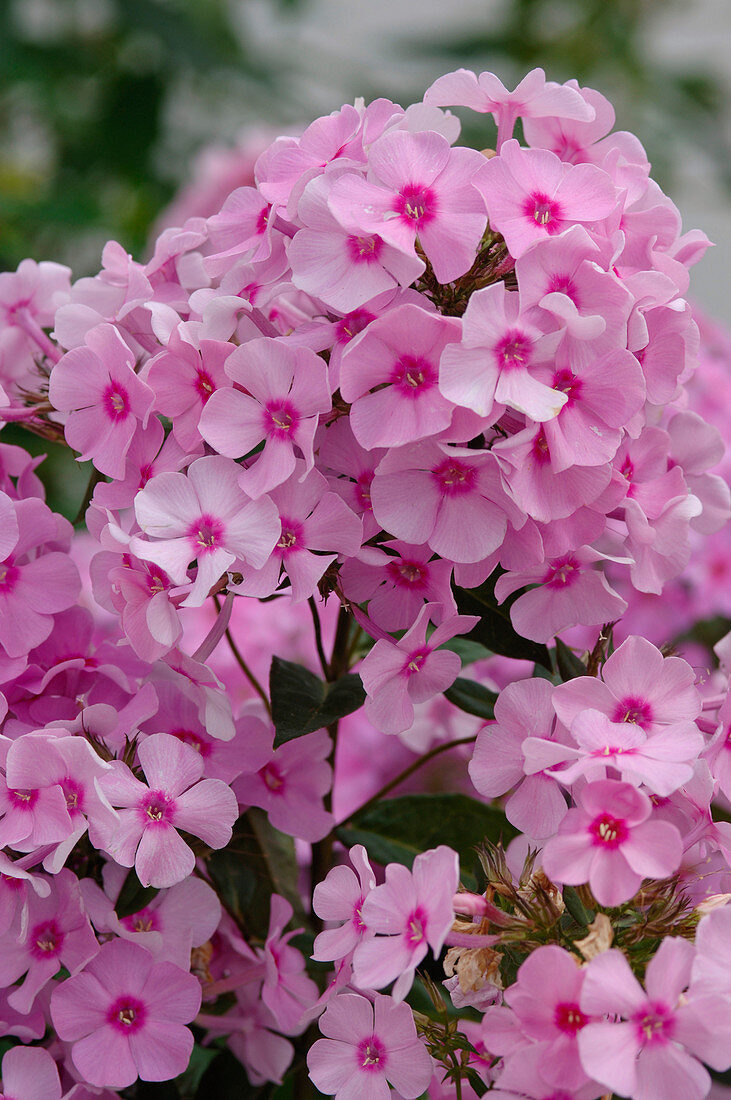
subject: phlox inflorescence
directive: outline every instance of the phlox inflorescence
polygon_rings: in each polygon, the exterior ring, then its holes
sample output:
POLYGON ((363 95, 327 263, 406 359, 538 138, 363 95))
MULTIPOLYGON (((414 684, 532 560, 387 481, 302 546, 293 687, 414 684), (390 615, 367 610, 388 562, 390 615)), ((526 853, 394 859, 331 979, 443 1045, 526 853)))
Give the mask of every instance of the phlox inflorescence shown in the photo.
POLYGON ((614 128, 614 109, 600 93, 532 70, 511 93, 493 73, 448 73, 406 110, 386 99, 346 106, 262 150, 249 177, 214 210, 161 230, 145 265, 110 241, 97 276, 74 281, 65 266, 28 260, 0 278, 0 418, 65 444, 93 467, 82 534, 49 508, 29 453, 0 441, 0 1025, 14 1045, 3 1057, 3 1096, 106 1100, 140 1081, 168 1081, 186 1071, 196 1039, 201 1059, 227 1045, 256 1089, 305 1070, 318 1091, 344 1099, 495 1096, 497 1100, 596 1100, 610 1092, 639 1100, 701 1100, 731 1061, 731 989, 722 962, 728 961, 731 825, 712 819, 713 796, 731 797, 727 638, 717 647, 722 669, 704 684, 688 662, 632 632, 614 649, 610 624, 666 590, 682 621, 709 615, 712 554, 678 581, 702 535, 722 540, 731 497, 719 472, 729 418, 712 425, 714 402, 694 378, 700 334, 686 297, 690 270, 710 244, 701 232, 682 232, 678 211, 655 183, 639 140, 614 128), (494 117, 495 150, 460 147, 452 106, 494 117), (475 818, 499 823, 509 844, 464 842, 475 818), (591 639, 584 659, 552 639, 591 639), (545 677, 490 653, 543 663, 545 677), (427 790, 448 799, 430 816, 427 790))

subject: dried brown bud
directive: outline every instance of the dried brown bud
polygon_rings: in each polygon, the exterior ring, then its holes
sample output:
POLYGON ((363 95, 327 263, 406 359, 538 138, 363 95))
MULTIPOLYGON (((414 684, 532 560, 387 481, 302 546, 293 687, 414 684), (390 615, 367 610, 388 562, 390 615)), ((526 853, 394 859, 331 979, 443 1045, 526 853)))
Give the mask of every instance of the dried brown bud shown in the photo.
POLYGON ((589 926, 590 932, 584 939, 574 941, 575 946, 579 949, 584 959, 588 961, 600 954, 610 949, 614 939, 614 931, 608 917, 603 913, 598 913, 595 919, 589 926))

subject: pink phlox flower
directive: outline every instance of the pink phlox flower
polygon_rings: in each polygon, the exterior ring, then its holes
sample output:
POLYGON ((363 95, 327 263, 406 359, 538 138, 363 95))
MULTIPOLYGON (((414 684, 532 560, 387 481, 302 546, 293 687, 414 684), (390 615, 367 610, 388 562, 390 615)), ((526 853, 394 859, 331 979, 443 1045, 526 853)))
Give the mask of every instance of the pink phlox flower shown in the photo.
POLYGON ((702 513, 692 518, 689 525, 704 535, 715 533, 723 528, 731 515, 731 491, 725 478, 706 472, 723 461, 725 453, 725 443, 718 429, 707 423, 695 412, 687 410, 673 416, 667 427, 671 445, 671 462, 680 466, 689 491, 699 499, 703 507, 702 513))
POLYGON ((204 269, 201 249, 206 245, 208 233, 205 219, 201 217, 191 217, 183 225, 167 227, 156 237, 153 257, 145 266, 145 273, 153 289, 155 302, 163 304, 180 313, 188 312, 188 300, 190 292, 209 284, 210 280, 204 269))
POLYGON ((553 468, 550 444, 543 423, 529 426, 506 439, 498 441, 493 448, 494 455, 498 458, 511 494, 520 509, 536 522, 547 523, 570 516, 582 505, 600 506, 604 494, 611 491, 611 510, 620 502, 624 494, 623 488, 612 490, 612 468, 607 464, 589 467, 574 467, 558 472, 553 468))
POLYGON ((280 1083, 293 1058, 294 1048, 291 1042, 278 1033, 278 1025, 274 1016, 261 999, 259 987, 247 985, 235 990, 236 1003, 233 1008, 222 1014, 199 1014, 197 1019, 199 1026, 205 1027, 211 1037, 221 1034, 227 1035, 227 1045, 244 1067, 252 1085, 257 1086, 269 1082, 280 1083))
POLYGON ((578 677, 556 688, 552 699, 559 719, 569 728, 581 711, 589 708, 602 711, 614 722, 628 722, 637 724, 649 734, 658 732, 662 727, 685 721, 694 721, 701 712, 702 701, 695 683, 695 672, 688 662, 677 656, 664 657, 660 650, 644 638, 633 636, 626 639, 605 662, 600 679, 595 677, 578 677))
POLYGON ((119 616, 123 632, 137 656, 150 663, 166 653, 181 639, 182 627, 176 610, 182 596, 172 595, 173 583, 161 567, 151 562, 142 561, 129 554, 121 555, 102 550, 92 561, 90 569, 95 599, 104 607, 108 602, 119 616), (105 600, 105 589, 109 594, 105 600))
POLYGON ((679 396, 679 379, 685 375, 688 367, 694 365, 698 355, 699 335, 697 326, 693 320, 690 304, 679 298, 666 306, 660 306, 642 313, 644 328, 642 343, 630 348, 640 361, 647 382, 648 399, 655 404, 666 404, 679 396))
POLYGON ((130 540, 130 549, 136 556, 159 564, 177 585, 187 582, 187 567, 194 558, 198 562, 196 579, 185 601, 186 606, 202 606, 210 589, 237 559, 259 569, 269 557, 282 531, 274 504, 267 496, 254 502, 242 492, 238 484, 240 469, 232 460, 219 456, 209 456, 193 461, 186 474, 167 471, 151 479, 135 498, 135 514, 142 530, 156 542, 135 537, 130 540))
POLYGON ((508 1055, 496 1075, 495 1084, 491 1091, 491 1100, 598 1100, 602 1095, 602 1087, 594 1080, 574 1088, 569 1089, 566 1082, 560 1082, 556 1085, 547 1083, 542 1073, 544 1049, 544 1043, 531 1043, 508 1055))
POLYGON ((324 809, 323 798, 332 785, 332 769, 327 760, 333 746, 326 730, 319 730, 287 742, 273 749, 273 730, 253 714, 241 721, 249 748, 241 773, 232 786, 240 805, 258 806, 265 810, 272 825, 283 832, 311 842, 319 841, 332 829, 333 815, 324 809))
POLYGON ((391 310, 375 320, 349 344, 343 355, 340 371, 340 389, 343 399, 351 403, 349 418, 355 438, 365 448, 400 446, 438 433, 448 427, 452 419, 453 405, 439 392, 439 360, 446 346, 460 339, 461 326, 457 320, 426 312, 409 303, 391 310))
POLYGON ((681 573, 690 559, 691 549, 689 535, 691 521, 702 514, 702 502, 694 495, 687 492, 671 500, 656 519, 648 518, 636 500, 626 499, 624 506, 624 516, 627 527, 626 549, 633 559, 630 569, 632 584, 641 591, 660 594, 666 582, 681 573))
POLYGON ((152 954, 157 962, 168 961, 187 971, 191 966, 191 951, 212 938, 220 921, 222 909, 213 889, 201 879, 193 877, 157 894, 147 906, 119 919, 114 908, 128 872, 115 863, 107 862, 102 871, 104 891, 91 879, 82 879, 81 890, 86 910, 96 930, 101 934, 111 933, 143 947, 152 954))
POLYGON ((56 311, 54 319, 54 336, 64 348, 71 349, 83 345, 90 330, 104 322, 116 323, 134 348, 142 348, 136 337, 152 337, 149 321, 149 314, 144 308, 155 295, 142 265, 133 260, 118 242, 108 241, 102 252, 102 269, 97 276, 78 279, 71 288, 70 301, 61 305, 56 311))
POLYGON ((166 349, 147 362, 142 376, 155 394, 155 408, 171 420, 173 434, 183 449, 195 449, 201 444, 198 424, 202 410, 213 393, 221 387, 229 385, 223 366, 234 348, 223 341, 202 339, 197 347, 185 338, 179 328, 172 334, 166 349))
POLYGON ((627 609, 627 602, 611 588, 603 571, 593 567, 602 557, 590 547, 584 546, 546 562, 543 566, 521 572, 510 572, 502 574, 495 586, 495 597, 501 602, 518 589, 532 583, 536 585, 520 596, 510 607, 510 619, 518 633, 535 641, 546 642, 564 629, 578 624, 589 625, 601 624, 614 621, 627 609))
POLYGON ((425 103, 443 106, 464 106, 481 113, 492 113, 498 126, 496 147, 499 152, 504 142, 512 136, 516 119, 569 119, 591 124, 595 117, 595 107, 573 80, 563 85, 545 79, 545 71, 540 68, 533 69, 523 78, 513 91, 509 91, 494 73, 483 72, 478 75, 462 68, 452 73, 441 76, 428 88, 424 96, 425 103))
POLYGON ((0 442, 0 490, 15 500, 31 497, 45 498, 45 487, 39 478, 34 472, 36 468, 43 460, 42 456, 30 456, 24 448, 0 442))
POLYGON ((223 741, 231 741, 236 733, 232 712, 231 700, 223 689, 222 683, 208 665, 197 661, 175 647, 163 659, 166 670, 160 669, 161 674, 173 682, 182 684, 182 691, 195 701, 200 719, 210 736, 223 741))
POLYGON ((303 225, 288 245, 287 255, 292 268, 292 280, 295 286, 321 300, 334 309, 345 312, 356 309, 378 295, 399 285, 408 287, 423 273, 425 264, 418 256, 408 254, 388 243, 376 234, 363 234, 355 223, 350 226, 343 224, 334 217, 327 204, 332 182, 329 177, 319 176, 308 183, 298 204, 298 219, 303 225))
POLYGON ((375 470, 387 450, 379 448, 367 451, 355 439, 347 418, 341 418, 325 428, 321 427, 316 438, 318 453, 318 469, 328 477, 331 488, 340 495, 348 506, 363 521, 363 538, 366 542, 381 529, 373 514, 370 491, 375 470))
MULTIPOLYGON (((555 1087, 564 1087, 572 1092, 589 1083, 579 1057, 578 1038, 582 1030, 592 1019, 579 1007, 585 972, 570 953, 557 946, 547 945, 536 949, 520 966, 515 983, 505 989, 505 1002, 511 1007, 524 1034, 541 1051, 537 1067, 540 1079, 555 1087)), ((524 1052, 520 1050, 516 1056, 518 1061, 524 1052)), ((506 1078, 501 1078, 500 1085, 507 1084, 506 1078)))
POLYGON ((117 760, 112 771, 99 781, 108 801, 119 809, 120 822, 104 839, 103 846, 117 862, 129 868, 134 865, 142 884, 160 888, 174 885, 192 873, 195 862, 194 853, 176 830, 183 829, 214 849, 224 847, 231 839, 233 825, 239 814, 235 796, 229 787, 220 780, 201 778, 204 766, 201 757, 194 749, 168 734, 152 734, 139 744, 137 753, 147 784, 138 781, 127 766, 117 760))
POLYGON ((23 984, 12 991, 8 999, 9 1005, 21 1012, 30 1012, 37 996, 62 966, 73 975, 78 972, 98 953, 99 947, 83 905, 77 879, 69 870, 62 870, 53 877, 51 892, 47 896, 29 895, 27 909, 20 927, 16 926, 5 934, 0 955, 0 986, 5 989, 25 974, 23 984))
POLYGON ((702 916, 696 930, 695 941, 696 952, 692 968, 692 988, 700 994, 712 993, 727 997, 731 996, 731 907, 726 904, 702 916))
POLYGON ((565 87, 575 90, 594 111, 594 117, 589 120, 551 114, 541 117, 535 115, 525 116, 523 120, 523 130, 528 146, 548 148, 562 160, 571 163, 586 161, 599 164, 599 151, 594 147, 610 133, 615 122, 615 112, 611 103, 599 92, 594 89, 581 86, 573 79, 566 82, 565 87))
POLYGON ((202 444, 200 440, 197 448, 192 453, 184 451, 172 433, 166 439, 163 427, 159 419, 153 418, 146 428, 138 428, 127 452, 124 477, 111 482, 100 482, 94 490, 93 507, 118 512, 132 507, 136 493, 142 489, 152 477, 162 472, 180 470, 202 451, 202 444))
POLYGON ((693 774, 695 762, 706 744, 694 722, 681 722, 666 726, 649 737, 639 725, 629 722, 613 722, 601 711, 589 709, 577 715, 571 727, 571 735, 578 747, 558 745, 530 737, 523 744, 527 772, 549 768, 550 774, 563 784, 571 785, 583 775, 590 779, 606 778, 606 768, 619 772, 623 780, 646 788, 662 797, 666 797, 689 781, 693 774))
POLYGON ((143 733, 163 732, 171 735, 193 748, 203 759, 205 777, 218 779, 228 784, 240 773, 252 750, 248 743, 248 728, 244 718, 237 719, 235 735, 229 740, 225 741, 215 736, 206 728, 191 686, 184 682, 156 679, 154 685, 158 700, 158 707, 155 713, 142 723, 143 733))
POLYGON ((305 974, 305 960, 301 952, 289 944, 290 939, 303 930, 298 929, 283 933, 293 914, 292 906, 285 898, 273 893, 271 900, 270 923, 265 945, 259 953, 265 964, 265 974, 261 994, 264 1004, 269 1008, 277 1022, 278 1029, 288 1034, 299 1034, 304 1031, 310 1019, 309 1010, 317 1001, 319 993, 316 983, 305 974))
POLYGON ((395 981, 392 994, 395 1001, 402 1001, 411 987, 416 967, 426 955, 429 946, 436 956, 440 952, 454 919, 452 900, 459 881, 459 866, 457 854, 445 845, 416 856, 412 871, 399 864, 387 865, 385 882, 371 891, 364 900, 361 912, 364 924, 375 936, 363 939, 355 949, 354 962, 354 982, 360 989, 382 988, 395 981))
POLYGON ((44 1048, 16 1046, 5 1053, 2 1060, 2 1100, 61 1100, 62 1091, 57 1067, 50 1053, 44 1048))
POLYGON ((644 991, 632 972, 625 956, 616 948, 595 957, 588 965, 581 998, 581 1008, 594 1016, 610 1016, 610 1020, 592 1022, 578 1035, 582 1064, 594 1078, 616 1093, 642 1100, 661 1095, 666 1100, 699 1100, 707 1096, 711 1081, 700 1060, 719 1071, 731 1064, 731 1002, 714 994, 693 996, 688 988, 695 951, 692 945, 682 939, 667 937, 647 966, 644 991))
POLYGON ((489 452, 449 446, 428 440, 389 451, 378 466, 371 488, 371 498, 375 516, 382 528, 403 541, 414 544, 427 544, 439 556, 453 562, 479 562, 500 547, 506 534, 508 520, 519 529, 526 519, 510 495, 496 458, 489 452))
POLYGON ((356 873, 345 865, 339 865, 331 869, 326 878, 315 887, 313 898, 313 911, 323 920, 329 922, 342 922, 339 927, 325 930, 316 937, 313 950, 313 958, 319 961, 332 961, 348 957, 369 932, 362 918, 362 904, 377 882, 369 861, 366 850, 362 845, 356 845, 349 850, 349 859, 356 873))
POLYGON ((575 466, 598 466, 613 460, 630 419, 643 408, 645 401, 645 387, 641 369, 634 356, 626 350, 617 349, 604 354, 582 368, 572 364, 561 350, 552 368, 537 372, 555 390, 564 394, 566 401, 557 416, 544 424, 543 429, 548 444, 552 469, 560 472, 575 466))
POLYGON ((356 226, 359 234, 375 234, 407 256, 414 256, 417 237, 440 283, 448 283, 465 273, 472 264, 487 222, 484 200, 471 182, 484 164, 484 158, 474 150, 463 148, 452 149, 447 139, 432 131, 413 133, 397 130, 385 134, 371 146, 368 155, 369 179, 350 173, 343 174, 333 183, 328 202, 333 215, 349 230, 356 226))
POLYGON ((198 979, 169 962, 156 963, 143 948, 122 939, 103 944, 100 952, 82 972, 58 985, 51 999, 51 1017, 57 1033, 63 1041, 72 1043, 71 1056, 74 1065, 85 1081, 94 1086, 127 1087, 139 1077, 147 1081, 165 1080, 175 1077, 187 1067, 193 1047, 193 1035, 184 1025, 194 1018, 200 1007, 201 989, 198 979))
POLYGON ((66 730, 49 730, 26 733, 9 747, 6 760, 6 780, 16 792, 23 790, 27 791, 59 787, 63 794, 73 830, 43 860, 43 867, 50 873, 57 873, 64 864, 78 840, 89 830, 90 840, 94 844, 118 823, 118 816, 104 796, 99 782, 111 769, 111 764, 104 761, 84 738, 66 735, 66 730))
POLYGON ((273 238, 271 255, 265 260, 253 263, 239 262, 227 269, 217 286, 194 291, 190 296, 190 313, 201 316, 196 325, 196 344, 205 339, 213 341, 230 341, 233 336, 236 343, 241 344, 262 335, 261 322, 268 317, 271 322, 270 309, 276 308, 284 292, 291 291, 289 264, 283 241, 278 236, 273 238))
POLYGON ((437 312, 429 298, 412 288, 400 289, 381 292, 362 306, 347 312, 338 320, 332 323, 329 341, 330 351, 328 371, 332 392, 339 388, 340 368, 343 354, 349 343, 377 317, 389 310, 403 304, 415 304, 428 311, 437 312))
POLYGON ((374 1003, 359 995, 344 992, 332 1000, 319 1022, 320 1030, 325 1037, 316 1041, 310 1049, 307 1060, 311 1079, 320 1092, 345 1100, 350 1097, 367 1097, 371 1100, 387 1100, 391 1095, 390 1084, 404 1100, 413 1100, 424 1093, 432 1076, 432 1061, 425 1047, 418 1038, 411 1009, 404 1003, 395 1003, 388 997, 375 993, 374 1003))
POLYGON ((329 492, 327 480, 316 468, 306 473, 303 460, 297 460, 294 472, 285 483, 272 490, 270 497, 279 513, 281 532, 271 555, 262 567, 242 570, 244 583, 230 586, 228 590, 259 597, 270 595, 278 588, 283 570, 290 582, 293 602, 299 603, 313 595, 326 569, 341 555, 346 558, 356 555, 362 543, 362 522, 337 493, 329 492))
POLYGON ((244 255, 250 256, 252 260, 259 261, 266 259, 271 253, 274 221, 277 212, 255 187, 246 186, 234 189, 223 204, 219 212, 207 219, 209 253, 204 260, 204 267, 209 276, 216 277, 226 272, 237 257, 244 255))
POLYGON ((566 737, 555 729, 556 723, 552 703, 553 687, 548 681, 532 678, 511 683, 501 692, 495 705, 495 722, 484 725, 478 734, 469 768, 470 778, 480 794, 489 799, 497 797, 515 788, 505 805, 505 812, 509 821, 531 837, 541 838, 554 835, 567 811, 566 801, 555 779, 544 770, 527 769, 523 743, 539 737, 555 746, 557 752, 561 752, 566 737))
POLYGON ((535 311, 522 311, 520 295, 506 290, 504 283, 499 282, 478 290, 471 296, 464 315, 462 343, 451 345, 444 350, 439 367, 439 389, 449 400, 472 409, 480 415, 494 418, 504 404, 538 421, 549 420, 556 416, 567 399, 566 395, 539 380, 531 370, 538 364, 552 359, 561 337, 560 331, 546 335, 536 324, 535 311))
POLYGON ((220 453, 232 458, 240 458, 264 443, 263 449, 250 466, 240 473, 239 484, 248 495, 255 498, 283 483, 294 471, 296 463, 295 447, 305 460, 302 476, 314 466, 313 442, 320 415, 331 411, 331 398, 325 362, 306 348, 292 348, 280 341, 265 337, 251 341, 234 350, 226 362, 226 373, 240 388, 222 388, 210 399, 202 413, 199 428, 206 441, 220 453))
POLYGON ((587 883, 601 906, 617 906, 633 897, 645 877, 666 878, 679 868, 682 852, 681 836, 675 826, 651 817, 653 806, 648 796, 626 783, 606 779, 587 784, 577 795, 578 806, 568 811, 561 824, 557 835, 547 841, 542 854, 543 870, 553 881, 575 885, 587 883))
POLYGON ((32 259, 23 259, 15 272, 3 272, 0 276, 0 317, 7 327, 17 326, 23 332, 27 319, 31 319, 41 328, 47 328, 52 326, 56 310, 69 298, 71 270, 66 266, 53 262, 46 261, 39 263, 32 259))
POLYGON ((427 640, 427 624, 443 612, 440 605, 425 604, 410 629, 397 641, 385 638, 379 639, 361 663, 360 673, 366 693, 365 712, 370 721, 383 733, 400 733, 410 728, 414 720, 414 705, 423 702, 444 691, 453 683, 461 668, 460 658, 450 650, 439 650, 440 646, 456 635, 467 632, 478 622, 476 616, 446 615, 427 640))
POLYGON ((298 202, 307 183, 327 169, 360 167, 364 160, 361 112, 354 105, 345 105, 339 109, 317 119, 306 128, 299 138, 282 137, 275 140, 259 157, 255 166, 256 181, 261 194, 270 202, 287 207, 287 215, 292 218, 296 213, 298 202))
POLYGON ((731 695, 727 695, 717 715, 719 725, 704 754, 720 791, 727 799, 731 799, 731 695))
POLYGON ((618 197, 610 175, 593 165, 583 164, 571 166, 563 163, 551 151, 540 149, 522 149, 516 140, 512 139, 503 145, 499 155, 483 164, 473 181, 484 197, 491 227, 502 233, 512 256, 517 260, 536 242, 561 233, 575 223, 593 223, 601 221, 610 215, 617 205, 618 197))
POLYGON ((47 897, 51 889, 51 883, 48 878, 39 874, 34 874, 25 869, 23 863, 29 863, 31 867, 36 863, 35 854, 16 860, 10 859, 4 852, 0 852, 0 935, 4 935, 16 922, 22 928, 27 921, 28 896, 31 889, 40 897, 47 897))
POLYGON ((0 497, 0 514, 3 520, 3 532, 0 537, 0 644, 10 658, 25 656, 33 648, 46 640, 53 629, 55 615, 74 605, 79 594, 81 585, 78 571, 71 558, 58 547, 62 521, 40 500, 32 498, 13 502, 4 492, 0 497))
POLYGON ((49 400, 55 408, 68 414, 65 423, 65 436, 70 447, 79 453, 79 461, 91 460, 99 471, 116 479, 124 477, 126 455, 139 424, 146 425, 154 400, 154 392, 134 373, 135 358, 116 327, 102 323, 86 333, 85 345, 73 348, 54 366, 49 383, 49 400))
POLYGON ((340 574, 344 594, 348 600, 357 603, 368 601, 368 614, 375 623, 387 631, 407 630, 413 623, 424 602, 440 604, 445 614, 458 612, 450 586, 453 563, 433 558, 430 547, 414 545, 397 540, 387 540, 378 547, 364 547, 358 555, 345 563, 340 574), (391 555, 384 550, 396 552, 391 555))
MULTIPOLYGON (((31 788, 11 788, 3 775, 0 779, 0 847, 11 847, 18 851, 31 852, 46 845, 62 842, 71 835, 74 825, 68 811, 65 795, 58 782, 48 786, 35 786, 31 788)), ((3 738, 2 751, 4 757, 13 743, 3 738)))

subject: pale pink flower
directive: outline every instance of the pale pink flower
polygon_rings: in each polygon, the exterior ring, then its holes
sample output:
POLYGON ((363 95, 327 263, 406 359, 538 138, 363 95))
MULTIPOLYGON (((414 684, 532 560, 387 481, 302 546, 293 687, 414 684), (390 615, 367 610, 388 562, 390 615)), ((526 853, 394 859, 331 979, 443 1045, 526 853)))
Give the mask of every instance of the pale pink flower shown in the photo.
POLYGON ((57 1067, 49 1052, 43 1048, 16 1046, 5 1053, 2 1060, 2 1100, 61 1100, 61 1086, 57 1067))
POLYGON ((509 92, 500 79, 493 73, 483 72, 478 75, 463 68, 440 77, 427 89, 423 99, 427 103, 442 106, 464 106, 481 113, 492 113, 498 126, 496 149, 500 151, 502 144, 512 136, 516 119, 571 119, 587 123, 592 121, 595 115, 594 107, 587 100, 573 81, 563 85, 545 79, 545 71, 540 68, 533 69, 523 78, 513 91, 509 92))
POLYGON ((332 961, 347 957, 369 932, 362 918, 362 904, 377 882, 369 862, 366 850, 362 845, 355 845, 348 853, 350 861, 356 872, 341 864, 331 869, 325 879, 316 885, 313 896, 313 910, 323 920, 329 922, 342 922, 339 927, 325 930, 316 937, 313 950, 313 958, 319 961, 332 961))
POLYGON ((76 1069, 91 1086, 125 1088, 139 1078, 149 1081, 167 1080, 183 1072, 188 1064, 193 1046, 193 1035, 185 1025, 194 1018, 200 1006, 201 986, 197 978, 169 962, 155 964, 150 954, 140 947, 121 939, 103 945, 99 954, 82 972, 57 985, 51 1000, 51 1019, 60 1039, 72 1044, 71 1057, 76 1069))
POLYGON ((575 885, 587 883, 601 906, 616 906, 630 899, 637 891, 645 877, 658 879, 669 877, 679 867, 682 854, 681 836, 676 827, 663 820, 651 819, 652 803, 647 796, 629 784, 607 779, 594 782, 583 788, 577 796, 578 807, 569 810, 559 827, 558 834, 547 842, 542 853, 543 870, 553 881, 575 885))
POLYGON ((90 330, 85 336, 85 346, 73 348, 53 367, 49 384, 49 399, 55 408, 69 414, 65 423, 65 434, 68 444, 79 453, 79 461, 91 460, 99 471, 114 478, 120 478, 124 476, 126 455, 138 425, 146 426, 154 400, 154 392, 135 374, 133 354, 114 326, 103 324, 90 330))
POLYGON ((731 1065, 731 1001, 713 994, 694 996, 689 986, 694 953, 693 945, 676 938, 666 938, 647 966, 644 991, 621 951, 614 949, 596 956, 588 965, 581 997, 581 1010, 594 1016, 609 1016, 611 1020, 591 1022, 579 1034, 580 1057, 587 1072, 611 1090, 634 1100, 700 1100, 708 1094, 711 1079, 699 1060, 720 1071, 731 1065))
POLYGON ((272 1013, 277 1023, 278 1029, 288 1034, 300 1034, 309 1022, 309 1012, 317 1002, 319 993, 317 985, 305 972, 305 961, 301 952, 288 944, 291 938, 301 932, 302 928, 283 933, 293 914, 292 906, 287 900, 277 894, 272 894, 269 928, 264 947, 259 953, 265 964, 264 979, 261 991, 262 1000, 272 1013))
POLYGON ((412 872, 400 864, 392 863, 387 866, 385 882, 369 892, 361 908, 362 920, 368 930, 376 935, 362 940, 354 951, 354 983, 361 988, 382 988, 395 980, 392 996, 398 1001, 403 1000, 412 985, 415 969, 427 953, 429 946, 437 956, 453 923, 453 897, 459 882, 459 864, 457 854, 445 845, 415 856, 412 872))
POLYGON ((141 883, 159 888, 175 885, 192 872, 196 861, 193 852, 176 830, 181 829, 201 839, 212 848, 223 848, 231 839, 233 825, 239 814, 235 796, 229 787, 218 779, 201 779, 204 768, 202 757, 192 748, 169 734, 160 733, 148 737, 139 744, 137 752, 147 784, 135 778, 130 769, 120 761, 99 783, 108 800, 119 809, 120 823, 103 837, 103 847, 123 866, 135 866, 141 883))
POLYGON ((391 1095, 390 1084, 404 1100, 413 1100, 423 1094, 432 1076, 432 1061, 425 1047, 418 1039, 411 1010, 405 1003, 395 1004, 390 998, 375 993, 373 1005, 366 997, 344 992, 331 1000, 319 1023, 320 1029, 325 1038, 317 1040, 308 1053, 310 1076, 318 1090, 341 1099, 366 1097, 370 1100, 387 1100, 391 1095))
POLYGON ((234 349, 229 342, 202 339, 197 347, 182 337, 180 329, 176 329, 172 334, 166 349, 147 362, 143 372, 143 378, 155 393, 155 408, 171 420, 173 434, 183 448, 195 448, 199 446, 201 438, 198 428, 201 412, 212 394, 221 387, 228 387, 229 380, 224 370, 224 364, 234 349))
POLYGON ((282 530, 275 506, 268 497, 253 502, 238 486, 239 468, 232 460, 219 456, 210 456, 193 461, 186 474, 174 472, 161 473, 149 481, 135 499, 135 513, 141 528, 154 542, 137 536, 130 541, 130 548, 136 556, 160 565, 177 585, 186 583, 188 565, 195 559, 198 567, 195 582, 185 601, 186 605, 199 606, 203 604, 212 586, 237 559, 260 569, 269 557, 282 530))

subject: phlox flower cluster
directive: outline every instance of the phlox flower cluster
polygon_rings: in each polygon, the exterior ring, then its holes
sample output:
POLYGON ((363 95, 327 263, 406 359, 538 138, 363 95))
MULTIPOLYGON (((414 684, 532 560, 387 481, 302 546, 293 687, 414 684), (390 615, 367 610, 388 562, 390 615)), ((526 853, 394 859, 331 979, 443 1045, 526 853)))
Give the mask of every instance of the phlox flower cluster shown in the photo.
MULTIPOLYGON (((728 956, 731 826, 712 819, 712 798, 731 795, 731 760, 726 670, 702 698, 691 666, 634 634, 611 653, 606 630, 571 679, 529 677, 479 644, 482 607, 534 655, 563 631, 613 624, 636 594, 660 594, 688 564, 693 539, 719 532, 731 512, 721 433, 692 404, 699 333, 686 298, 690 269, 709 245, 702 232, 682 232, 678 210, 654 182, 640 142, 614 128, 613 108, 597 91, 532 72, 510 93, 493 74, 459 71, 438 79, 418 105, 358 101, 270 143, 218 210, 160 230, 145 264, 109 241, 97 276, 74 280, 65 266, 28 259, 0 278, 0 419, 64 444, 92 468, 82 534, 49 508, 29 453, 0 441, 0 1033, 14 1044, 1 1063, 6 1100, 109 1100, 137 1081, 169 1081, 185 1071, 195 1042, 235 1054, 253 1086, 281 1083, 296 1056, 319 1092, 346 1100, 460 1096, 593 1100, 610 1092, 640 1100, 701 1100, 731 1060, 731 990, 721 962, 728 956), (378 868, 362 844, 332 845, 380 793, 411 782, 442 792, 449 784, 519 835, 508 848, 486 843, 467 892, 464 856, 440 841, 378 868), (495 149, 463 148, 453 106, 494 117, 495 149), (325 684, 301 667, 296 689, 277 696, 277 675, 318 660, 325 684), (444 992, 416 971, 446 951, 444 992), (413 1012, 408 999, 415 984, 435 1002, 434 1016, 413 1012), (463 661, 479 706, 458 706, 463 661), (447 747, 466 780, 442 763, 411 775, 447 747), (306 1051, 306 1034, 317 1019, 321 1035, 306 1051)), ((728 638, 718 652, 728 671, 728 638)))

